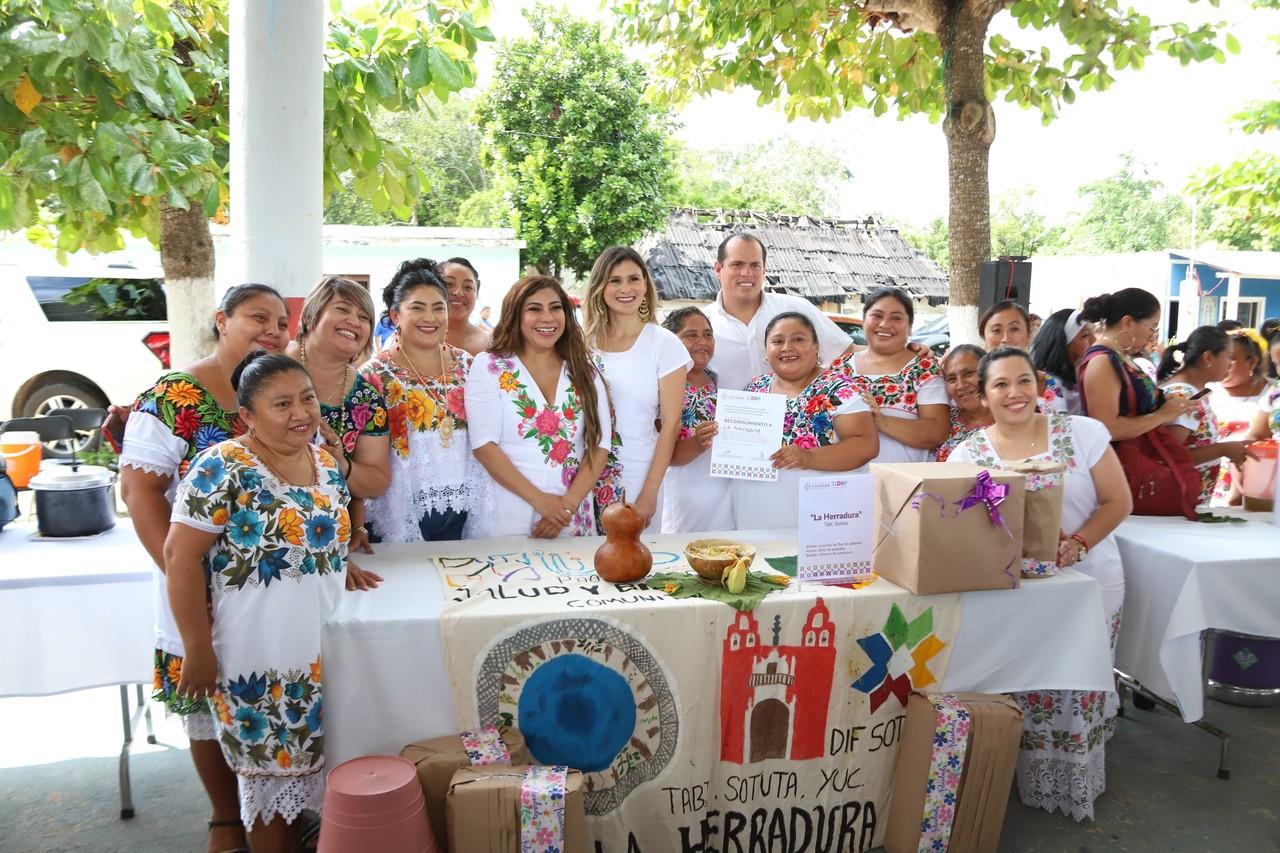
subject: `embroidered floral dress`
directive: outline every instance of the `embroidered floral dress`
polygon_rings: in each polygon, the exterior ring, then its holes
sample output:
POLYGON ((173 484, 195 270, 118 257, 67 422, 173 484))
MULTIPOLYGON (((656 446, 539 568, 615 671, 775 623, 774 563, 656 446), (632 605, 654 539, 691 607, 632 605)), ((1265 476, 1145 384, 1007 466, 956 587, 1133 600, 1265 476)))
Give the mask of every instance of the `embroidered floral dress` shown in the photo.
MULTIPOLYGON (((1023 731, 1017 769, 1018 788, 1023 804, 1051 811, 1058 809, 1077 820, 1093 817, 1093 803, 1105 790, 1105 741, 1114 733, 1118 701, 1114 692, 1086 691, 1038 691, 1012 694, 1024 711, 1023 731)), ((1032 458, 1064 464, 1062 529, 1069 533, 1078 530, 1100 505, 1091 473, 1109 447, 1110 433, 1100 422, 1086 417, 1055 414, 1047 417, 1048 451, 1032 458)), ((1072 568, 1097 579, 1101 591, 1113 662, 1123 606, 1124 580, 1118 547, 1112 535, 1091 547, 1087 557, 1072 568)), ((951 460, 1002 469, 1003 461, 989 438, 989 428, 976 430, 951 455, 951 460)))
MULTIPOLYGON (((208 448, 246 431, 237 412, 224 410, 213 395, 190 373, 172 371, 162 375, 156 384, 139 395, 127 420, 119 465, 170 478, 167 496, 171 502, 179 482, 196 456, 208 448)), ((154 698, 165 704, 167 710, 184 715, 184 729, 190 739, 209 740, 214 738, 214 727, 203 703, 193 704, 176 695, 176 686, 180 677, 183 646, 169 606, 165 574, 156 567, 153 572, 157 635, 154 659, 154 698)))
MULTIPOLYGON (((663 486, 664 508, 662 533, 728 531, 736 529, 733 514, 730 479, 710 476, 711 452, 707 449, 686 465, 669 467, 663 486)), ((710 381, 705 385, 686 384, 683 402, 679 440, 691 438, 699 424, 714 421, 718 388, 718 376, 707 368, 710 381)))
MULTIPOLYGON (((1268 379, 1258 394, 1238 397, 1232 395, 1218 383, 1209 383, 1214 392, 1207 397, 1216 422, 1220 442, 1243 440, 1250 429, 1253 417, 1267 399, 1280 388, 1275 381, 1268 379)), ((1212 503, 1216 506, 1227 506, 1233 495, 1237 469, 1232 464, 1223 464, 1221 468, 1218 480, 1214 488, 1212 503)))
MULTIPOLYGON (((1188 430, 1190 434, 1186 443, 1188 448, 1196 448, 1219 443, 1218 426, 1206 399, 1202 399, 1195 402, 1195 408, 1173 423, 1188 430)), ((1211 500, 1215 486, 1219 479, 1222 466, 1220 460, 1215 459, 1198 465, 1202 483, 1199 503, 1206 503, 1211 500)), ((1166 395, 1174 395, 1189 398, 1201 390, 1192 384, 1180 381, 1166 382, 1161 388, 1166 395)))
POLYGON ((944 462, 948 459, 953 450, 971 434, 973 430, 990 424, 990 420, 978 427, 967 426, 962 419, 958 407, 952 406, 949 412, 949 437, 931 453, 932 461, 944 462))
POLYGON ((314 486, 296 486, 282 481, 238 439, 214 446, 197 458, 176 493, 172 521, 218 535, 204 560, 210 590, 213 647, 218 660, 218 684, 209 702, 217 722, 222 753, 240 781, 241 818, 247 827, 260 818, 267 823, 277 814, 291 823, 303 808, 320 809, 323 797, 324 738, 322 717, 321 630, 343 591, 350 526, 347 487, 333 458, 320 448, 311 448, 317 477, 314 486))
MULTIPOLYGON (((821 373, 795 397, 787 400, 784 413, 782 445, 813 449, 839 443, 834 420, 843 415, 870 412, 847 375, 838 370, 828 370, 821 373)), ((732 481, 734 518, 739 529, 791 528, 798 525, 799 482, 803 477, 821 476, 838 472, 816 472, 806 469, 784 469, 778 471, 778 480, 772 482, 732 481)), ((771 393, 774 374, 770 373, 756 378, 746 386, 746 392, 771 393)))
POLYGON ((1272 386, 1259 402, 1259 407, 1267 416, 1267 422, 1268 428, 1273 438, 1280 439, 1280 387, 1272 386))
POLYGON ((382 436, 388 434, 387 411, 386 402, 382 393, 370 380, 357 373, 351 388, 342 403, 336 407, 321 402, 321 416, 339 438, 345 454, 348 459, 354 454, 359 436, 382 436))
MULTIPOLYGON (((858 395, 869 392, 885 416, 919 420, 919 407, 923 405, 949 405, 950 401, 938 361, 931 355, 914 358, 895 373, 883 374, 866 374, 859 370, 856 353, 835 361, 831 368, 842 373, 849 379, 858 395)), ((879 437, 879 454, 874 461, 883 463, 928 461, 931 451, 908 446, 882 433, 879 437)))
POLYGON ((474 359, 466 351, 450 346, 448 352, 449 371, 443 376, 425 377, 425 384, 394 361, 391 349, 379 352, 361 368, 360 375, 386 399, 390 440, 391 484, 382 496, 366 501, 368 526, 382 542, 421 541, 420 521, 431 512, 470 513, 480 508, 484 500, 482 470, 473 458, 465 398, 465 383, 474 359))
MULTIPOLYGON (((561 366, 554 398, 548 401, 519 357, 485 352, 476 357, 468 375, 465 392, 465 407, 473 449, 492 443, 502 451, 522 475, 541 491, 562 496, 573 482, 585 451, 583 444, 583 405, 579 392, 570 380, 566 365, 561 366)), ((532 506, 497 482, 492 482, 485 471, 485 479, 491 482, 494 509, 480 514, 468 528, 468 537, 529 536, 538 517, 532 506)), ((596 527, 591 496, 581 503, 560 536, 594 535, 596 527)), ((597 447, 608 450, 612 426, 603 380, 596 374, 594 381, 601 434, 597 447)))
POLYGON ((1080 400, 1078 388, 1068 388, 1062 379, 1053 374, 1047 372, 1042 374, 1044 379, 1044 390, 1041 396, 1039 408, 1041 412, 1047 414, 1056 412, 1074 415, 1080 414, 1080 400))

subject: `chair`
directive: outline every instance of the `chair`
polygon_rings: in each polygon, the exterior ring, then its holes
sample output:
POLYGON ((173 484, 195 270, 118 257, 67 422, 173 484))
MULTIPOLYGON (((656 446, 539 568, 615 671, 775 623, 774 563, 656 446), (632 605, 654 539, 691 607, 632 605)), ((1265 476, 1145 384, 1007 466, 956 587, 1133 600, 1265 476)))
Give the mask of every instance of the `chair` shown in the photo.
POLYGON ((76 410, 60 410, 59 414, 28 418, 17 418, 9 420, 0 426, 0 432, 7 431, 12 432, 17 431, 36 432, 42 443, 69 440, 74 439, 76 430, 75 422, 64 413, 76 410))

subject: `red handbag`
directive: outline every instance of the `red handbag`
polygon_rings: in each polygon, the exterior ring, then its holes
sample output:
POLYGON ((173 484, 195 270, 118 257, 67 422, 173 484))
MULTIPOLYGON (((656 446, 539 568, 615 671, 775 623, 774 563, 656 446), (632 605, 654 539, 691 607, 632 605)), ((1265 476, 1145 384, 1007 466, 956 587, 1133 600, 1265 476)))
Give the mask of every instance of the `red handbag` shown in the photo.
MULTIPOLYGON (((1183 516, 1190 520, 1198 520, 1196 509, 1200 497, 1201 478, 1185 447, 1162 425, 1140 436, 1112 443, 1123 468, 1133 497, 1133 515, 1162 516, 1183 516)), ((1123 368, 1119 368, 1127 399, 1129 413, 1137 412, 1136 392, 1132 379, 1123 368)), ((1080 386, 1082 398, 1085 392, 1082 380, 1080 386)), ((1083 363, 1079 372, 1083 380, 1083 363)))

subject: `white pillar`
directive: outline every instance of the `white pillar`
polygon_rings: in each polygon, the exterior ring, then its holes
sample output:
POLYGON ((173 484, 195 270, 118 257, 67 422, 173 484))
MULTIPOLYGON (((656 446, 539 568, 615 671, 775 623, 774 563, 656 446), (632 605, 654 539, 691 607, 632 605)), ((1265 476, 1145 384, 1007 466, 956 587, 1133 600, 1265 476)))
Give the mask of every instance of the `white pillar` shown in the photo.
POLYGON ((323 58, 325 5, 317 0, 232 0, 229 11, 230 39, 230 283, 259 282, 275 286, 288 300, 295 323, 300 300, 318 281, 322 271, 323 175, 323 58))

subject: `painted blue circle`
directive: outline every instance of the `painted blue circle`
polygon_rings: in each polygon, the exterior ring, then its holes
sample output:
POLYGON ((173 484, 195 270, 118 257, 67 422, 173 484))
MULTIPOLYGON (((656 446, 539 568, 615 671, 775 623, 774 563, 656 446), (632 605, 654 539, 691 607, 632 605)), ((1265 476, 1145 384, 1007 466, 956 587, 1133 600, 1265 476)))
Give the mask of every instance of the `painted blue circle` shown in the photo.
POLYGON ((581 655, 565 654, 556 657, 538 667, 523 686, 518 703, 518 725, 532 754, 543 765, 566 765, 584 772, 595 772, 607 769, 634 733, 636 714, 635 700, 629 685, 618 672, 581 655))

